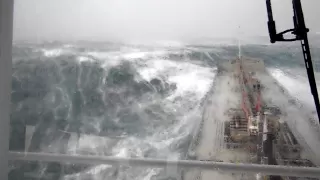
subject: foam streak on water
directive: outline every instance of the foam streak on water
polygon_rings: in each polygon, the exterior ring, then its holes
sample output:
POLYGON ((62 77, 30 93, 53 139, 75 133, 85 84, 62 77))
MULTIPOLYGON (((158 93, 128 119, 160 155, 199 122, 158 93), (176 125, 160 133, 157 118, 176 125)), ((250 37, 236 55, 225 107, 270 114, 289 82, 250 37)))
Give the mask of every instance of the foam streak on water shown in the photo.
POLYGON ((288 90, 291 95, 297 98, 310 108, 314 108, 313 98, 312 97, 309 84, 307 79, 301 75, 301 71, 300 74, 296 68, 296 70, 292 69, 291 70, 287 69, 287 70, 274 69, 270 69, 270 74, 283 86, 288 90), (290 73, 295 73, 292 75, 288 74, 290 73))
MULTIPOLYGON (((137 64, 137 70, 143 80, 149 82, 155 79, 159 79, 162 84, 168 83, 175 84, 176 89, 162 98, 155 97, 151 97, 153 102, 146 102, 142 100, 139 105, 139 112, 140 110, 156 104, 162 108, 162 112, 158 112, 157 116, 165 116, 168 114, 175 116, 174 119, 165 119, 166 123, 170 123, 163 127, 153 127, 153 125, 149 126, 149 128, 153 128, 153 132, 144 137, 129 136, 122 139, 111 149, 111 155, 119 157, 141 157, 148 156, 160 158, 179 159, 183 157, 184 153, 180 146, 187 141, 194 124, 201 118, 200 101, 209 90, 213 81, 215 74, 213 69, 196 65, 189 62, 178 62, 169 60, 157 59, 149 59, 141 69, 137 64)), ((139 175, 136 179, 149 179, 153 176, 158 174, 159 170, 147 170, 143 178, 139 175)), ((91 141, 87 143, 94 143, 91 141)), ((167 116, 166 118, 171 118, 167 116)))
MULTIPOLYGON (((195 131, 202 119, 205 102, 212 101, 205 115, 219 122, 226 120, 225 111, 239 103, 239 98, 230 92, 231 79, 224 77, 216 77, 217 73, 216 63, 238 56, 238 46, 220 46, 202 45, 186 46, 180 43, 168 43, 153 45, 129 45, 110 43, 81 42, 72 44, 65 44, 56 42, 39 44, 15 44, 13 51, 12 100, 11 122, 15 124, 27 124, 35 128, 29 151, 36 151, 60 153, 101 155, 105 156, 184 159, 195 131), (72 133, 67 148, 62 147, 62 133, 72 133), (206 94, 211 90, 214 83, 217 78, 218 87, 213 90, 214 94, 206 94)), ((69 180, 132 179, 143 180, 177 178, 175 174, 168 174, 162 169, 130 167, 102 166, 86 167, 77 171, 68 173, 60 178, 69 180)), ((294 69, 290 73, 282 67, 280 69, 269 69, 273 77, 305 105, 304 114, 292 107, 288 108, 288 100, 286 96, 270 99, 292 115, 287 118, 298 117, 300 122, 307 119, 305 115, 313 111, 306 79, 296 75, 292 76, 294 69)), ((282 54, 282 49, 256 45, 243 45, 241 54, 264 58, 266 65, 278 62, 276 58, 282 58, 284 66, 287 54, 282 54)), ((50 169, 46 164, 42 164, 32 172, 38 176, 44 176, 50 169)), ((268 95, 272 96, 276 92, 270 91, 268 95)))
MULTIPOLYGON (((35 125, 35 133, 31 150, 35 150, 47 152, 57 152, 63 149, 59 143, 61 138, 58 132, 63 132, 73 134, 64 153, 75 154, 90 154, 123 157, 145 157, 177 159, 184 158, 189 145, 190 137, 194 127, 201 119, 203 98, 212 86, 216 72, 216 68, 199 63, 199 59, 190 60, 181 46, 179 50, 166 47, 150 48, 123 46, 105 45, 67 45, 60 44, 48 46, 44 45, 39 48, 35 46, 29 59, 14 61, 13 98, 13 108, 14 114, 13 121, 19 121, 23 116, 29 125, 35 125), (80 134, 79 139, 76 134, 80 134)), ((120 168, 102 165, 87 168, 82 171, 66 175, 63 179, 115 179, 119 177, 126 179, 147 179, 170 176, 159 169, 120 168)), ((42 166, 42 172, 47 171, 47 166, 42 166)))

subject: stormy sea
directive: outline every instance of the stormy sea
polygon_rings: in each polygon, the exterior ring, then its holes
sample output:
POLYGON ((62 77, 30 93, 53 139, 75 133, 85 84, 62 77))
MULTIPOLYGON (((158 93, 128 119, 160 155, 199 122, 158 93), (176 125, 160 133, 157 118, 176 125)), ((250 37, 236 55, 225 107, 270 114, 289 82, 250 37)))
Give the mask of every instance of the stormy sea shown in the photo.
MULTIPOLYGON (((10 149, 19 151, 90 155, 141 158, 176 159, 186 159, 188 149, 195 134, 195 130, 202 118, 202 113, 205 107, 206 98, 214 93, 213 87, 220 85, 214 83, 218 74, 217 64, 226 60, 233 59, 239 55, 239 48, 237 44, 211 43, 185 44, 176 42, 149 44, 127 44, 123 43, 82 41, 76 42, 17 42, 13 43, 11 111, 11 136, 10 149)), ((104 179, 113 180, 142 180, 179 179, 179 172, 172 173, 160 168, 154 168, 102 165, 97 166, 65 164, 61 166, 54 163, 10 162, 11 171, 10 180, 27 179, 100 180, 104 179)), ((270 75, 278 81, 310 114, 314 114, 314 106, 308 83, 300 44, 288 44, 249 43, 241 45, 241 55, 250 57, 263 59, 270 75)), ((316 78, 320 80, 320 43, 311 44, 316 78)))

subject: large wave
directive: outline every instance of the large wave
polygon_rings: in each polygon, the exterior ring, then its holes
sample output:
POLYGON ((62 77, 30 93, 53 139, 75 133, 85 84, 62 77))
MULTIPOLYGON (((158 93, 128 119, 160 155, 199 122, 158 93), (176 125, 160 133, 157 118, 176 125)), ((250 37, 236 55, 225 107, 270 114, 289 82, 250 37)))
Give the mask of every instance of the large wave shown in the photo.
MULTIPOLYGON (((128 47, 122 45, 117 47, 82 45, 45 44, 47 45, 19 46, 14 48, 12 94, 12 113, 11 122, 16 125, 22 122, 35 128, 28 151, 34 151, 77 154, 90 154, 107 155, 123 157, 149 157, 181 159, 185 156, 194 126, 200 121, 202 102, 203 98, 210 89, 216 73, 213 65, 214 61, 210 55, 204 55, 208 62, 199 60, 197 53, 193 53, 189 50, 181 49, 128 47), (61 131, 73 134, 80 134, 79 138, 73 136, 66 147, 61 143, 61 131)), ((112 173, 127 179, 148 179, 152 176, 162 177, 169 176, 158 169, 147 169, 140 172, 133 168, 120 169, 110 166, 95 166, 93 167, 80 167, 79 171, 70 170, 70 166, 64 168, 69 170, 62 177, 66 179, 91 179, 108 177, 112 179, 112 173)), ((53 168, 41 162, 34 171, 32 176, 45 176, 51 172, 53 168)))
MULTIPOLYGON (((214 83, 216 76, 216 64, 222 61, 233 58, 238 55, 237 46, 220 45, 210 46, 205 45, 148 46, 106 43, 79 42, 72 44, 66 44, 55 42, 41 44, 27 43, 14 44, 13 53, 12 98, 11 126, 29 126, 35 127, 27 151, 34 151, 75 154, 87 154, 126 157, 136 157, 172 159, 184 159, 194 133, 195 127, 199 127, 206 99, 213 102, 213 109, 227 109, 231 102, 223 102, 226 97, 234 99, 224 90, 223 81, 219 81, 221 86, 215 95, 208 94, 214 83), (65 133, 69 133, 71 137, 66 142, 62 140, 65 133)), ((36 178, 43 177, 67 179, 154 179, 175 179, 180 175, 167 173, 162 169, 127 167, 118 167, 106 165, 94 166, 81 166, 65 165, 62 170, 50 164, 43 163, 31 164, 21 163, 14 166, 21 171, 32 171, 27 176, 36 178)), ((270 73, 285 87, 291 91, 288 76, 281 74, 284 69, 290 69, 304 66, 300 62, 299 49, 293 46, 281 47, 271 47, 264 45, 247 45, 242 48, 242 54, 253 57, 263 58, 267 66, 271 68, 270 73)), ((290 91, 291 95, 306 99, 305 103, 310 105, 310 97, 300 95, 309 92, 303 89, 301 92, 290 91)), ((19 140, 11 143, 17 147, 22 143, 20 138, 10 138, 19 140)), ((216 116, 223 116, 223 112, 210 112, 216 116)))

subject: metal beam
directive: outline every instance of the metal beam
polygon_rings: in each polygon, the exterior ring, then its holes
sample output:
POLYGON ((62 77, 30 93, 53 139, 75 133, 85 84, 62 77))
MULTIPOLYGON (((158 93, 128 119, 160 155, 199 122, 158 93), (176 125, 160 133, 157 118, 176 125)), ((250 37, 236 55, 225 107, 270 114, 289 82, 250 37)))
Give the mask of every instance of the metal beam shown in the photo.
POLYGON ((243 172, 256 174, 258 173, 266 175, 292 176, 299 177, 307 177, 320 178, 320 168, 306 167, 293 167, 287 166, 269 165, 247 164, 222 163, 220 162, 196 161, 186 160, 173 160, 159 159, 123 158, 100 156, 90 156, 68 155, 41 153, 10 152, 8 157, 12 160, 36 161, 49 162, 71 163, 76 164, 84 164, 97 165, 104 164, 117 165, 149 167, 176 168, 195 168, 203 170, 213 170, 233 172, 243 172))
POLYGON ((11 79, 12 73, 11 75, 12 67, 12 41, 13 19, 13 0, 0 0, 0 180, 8 180, 8 159, 9 137, 9 133, 10 125, 9 127, 10 117, 11 92, 11 79))

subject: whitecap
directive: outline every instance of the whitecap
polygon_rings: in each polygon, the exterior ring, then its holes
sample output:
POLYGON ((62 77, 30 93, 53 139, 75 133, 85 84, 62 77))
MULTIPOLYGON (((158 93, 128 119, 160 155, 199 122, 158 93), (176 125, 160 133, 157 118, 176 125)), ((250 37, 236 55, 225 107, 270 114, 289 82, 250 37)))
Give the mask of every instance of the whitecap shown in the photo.
POLYGON ((41 50, 44 56, 49 57, 55 57, 59 56, 64 52, 63 49, 57 48, 59 49, 43 49, 41 50))

